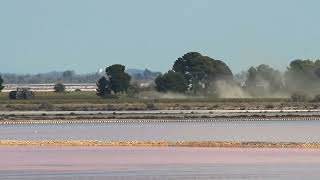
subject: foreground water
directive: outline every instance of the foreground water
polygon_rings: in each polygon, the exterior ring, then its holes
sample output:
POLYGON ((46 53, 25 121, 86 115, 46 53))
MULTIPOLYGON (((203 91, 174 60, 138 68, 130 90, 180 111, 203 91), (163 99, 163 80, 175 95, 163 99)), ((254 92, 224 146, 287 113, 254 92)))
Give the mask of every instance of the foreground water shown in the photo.
POLYGON ((131 147, 87 147, 65 148, 61 147, 57 148, 35 147, 0 147, 0 179, 13 180, 23 179, 27 180, 48 179, 63 180, 61 179, 94 180, 112 179, 110 180, 127 179, 151 180, 176 179, 182 180, 189 179, 201 179, 205 180, 214 179, 280 179, 284 180, 299 179, 320 179, 320 150, 290 149, 238 149, 216 148, 153 148, 131 147))
MULTIPOLYGON (((175 179, 181 180, 196 179, 204 180, 217 179, 279 179, 283 180, 300 179, 320 179, 320 149, 279 149, 195 148, 187 148, 151 147, 147 148, 139 147, 10 147, 1 146, 0 151, 0 179, 11 180, 38 180, 47 179, 62 180, 66 179, 85 180, 102 180, 106 179, 117 180, 125 179, 142 180, 152 180, 175 179)), ((188 140, 255 141, 302 142, 310 141, 320 142, 320 121, 259 121, 255 122, 225 122, 197 123, 172 123, 106 124, 54 124, 12 125, 0 125, 0 139, 28 140, 75 140, 79 139, 88 140, 166 140, 175 141, 188 140)))
POLYGON ((215 122, 205 123, 201 122, 177 123, 145 123, 111 124, 93 124, 36 124, 30 125, 26 124, 18 125, 0 125, 0 139, 25 140, 106 140, 151 140, 186 141, 210 140, 217 141, 246 141, 301 142, 320 142, 320 121, 303 121, 295 120, 293 121, 266 121, 244 122, 215 122))

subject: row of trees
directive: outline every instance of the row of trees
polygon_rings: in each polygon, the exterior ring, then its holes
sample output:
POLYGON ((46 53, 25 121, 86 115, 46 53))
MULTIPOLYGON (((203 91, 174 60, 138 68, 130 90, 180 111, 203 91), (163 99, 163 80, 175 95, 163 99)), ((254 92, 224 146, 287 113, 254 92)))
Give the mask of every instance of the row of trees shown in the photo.
POLYGON ((246 78, 245 85, 246 90, 252 94, 256 96, 261 96, 261 94, 266 92, 271 93, 282 92, 293 93, 298 92, 311 94, 317 94, 320 89, 320 60, 313 61, 309 60, 295 60, 290 63, 287 69, 287 71, 282 74, 280 71, 274 69, 267 65, 261 65, 257 67, 252 67, 248 70, 246 78), (263 91, 259 90, 263 89, 263 91))
POLYGON ((68 71, 58 72, 53 72, 34 74, 19 74, 5 73, 1 74, 4 81, 9 84, 50 84, 58 82, 65 83, 93 83, 97 81, 97 79, 101 77, 101 75, 102 74, 98 73, 78 74, 71 70, 66 70, 68 71))
MULTIPOLYGON (((204 56, 197 52, 189 52, 176 60, 171 70, 164 74, 157 77, 155 81, 156 89, 161 92, 174 92, 195 95, 217 95, 217 81, 224 81, 230 84, 238 84, 240 87, 242 83, 234 81, 232 72, 228 66, 223 61, 214 59, 207 56, 204 56)), ((261 65, 257 67, 251 67, 246 74, 246 79, 243 88, 255 95, 259 87, 265 88, 276 91, 282 88, 282 80, 280 71, 275 70, 267 65, 261 65)))
POLYGON ((291 94, 295 92, 303 92, 311 94, 317 94, 320 90, 320 60, 313 61, 309 60, 295 60, 291 62, 285 73, 281 73, 280 71, 273 68, 268 65, 263 64, 256 67, 250 67, 247 72, 244 73, 245 78, 241 80, 234 78, 233 74, 228 66, 222 61, 213 59, 207 56, 204 56, 197 52, 189 52, 176 60, 171 70, 164 74, 157 77, 155 81, 156 89, 161 92, 174 92, 195 95, 217 95, 220 84, 216 82, 223 81, 229 85, 228 88, 237 86, 249 95, 258 97, 265 96, 269 96, 275 93, 282 93, 291 94))
MULTIPOLYGON (((233 81, 233 75, 229 67, 222 61, 213 59, 207 56, 204 56, 197 52, 190 52, 175 61, 173 68, 163 75, 160 73, 154 82, 156 90, 163 92, 174 92, 192 95, 209 95, 214 94, 214 82, 220 80, 229 81, 233 81)), ((131 76, 125 72, 125 66, 119 64, 115 64, 106 68, 106 75, 100 78, 97 83, 97 95, 101 97, 107 97, 112 94, 127 93, 132 94, 137 93, 138 87, 130 84, 131 76)))
MULTIPOLYGON (((189 52, 176 60, 173 65, 171 70, 163 74, 158 74, 158 76, 154 81, 155 89, 160 92, 169 92, 180 93, 188 95, 215 96, 219 96, 219 86, 228 84, 227 89, 238 88, 251 96, 261 97, 265 96, 269 96, 275 93, 284 93, 291 94, 295 92, 306 92, 316 94, 320 89, 320 60, 315 61, 307 60, 295 60, 291 62, 285 73, 281 73, 280 71, 273 68, 268 65, 263 64, 256 67, 250 67, 247 72, 243 73, 242 79, 237 76, 234 77, 232 72, 228 66, 223 61, 214 59, 196 52, 189 52)), ((124 92, 131 92, 134 88, 130 84, 131 76, 125 72, 125 66, 117 64, 106 68, 106 76, 99 79, 97 86, 97 96, 105 97, 111 94, 116 94, 124 92)))
MULTIPOLYGON (((228 90, 236 86, 252 96, 260 97, 280 92, 292 93, 297 92, 306 92, 312 94, 319 94, 320 88, 320 60, 313 61, 309 60, 295 60, 290 63, 285 74, 267 65, 263 64, 256 67, 250 67, 246 72, 241 75, 234 76, 231 70, 223 61, 214 59, 196 52, 189 52, 176 60, 173 65, 171 70, 163 74, 158 73, 154 73, 148 70, 145 70, 141 79, 145 80, 149 77, 156 77, 153 84, 155 89, 160 92, 171 92, 180 93, 188 95, 215 96, 219 94, 218 90, 221 84, 228 84, 228 90), (225 83, 217 83, 222 81, 225 83)), ((97 95, 101 97, 107 97, 110 95, 116 95, 125 93, 133 96, 139 92, 139 85, 133 85, 132 78, 126 71, 125 66, 118 64, 106 67, 104 76, 96 78, 100 78, 97 83, 97 95)), ((77 75, 72 71, 65 71, 60 75, 65 79, 71 79, 77 75)), ((0 75, 0 91, 4 88, 2 84, 4 80, 0 75)), ((65 88, 56 85, 55 90, 57 92, 65 88)))
MULTIPOLYGON (((75 71, 71 70, 65 70, 67 71, 57 72, 55 71, 46 73, 32 74, 22 74, 4 73, 0 74, 5 82, 8 84, 52 84, 57 82, 66 83, 94 83, 104 74, 99 72, 95 73, 77 74, 75 71)), ((160 72, 151 72, 153 71, 147 69, 143 70, 135 69, 129 69, 128 68, 127 73, 131 75, 133 80, 144 81, 154 80, 157 76, 161 74, 160 72)))

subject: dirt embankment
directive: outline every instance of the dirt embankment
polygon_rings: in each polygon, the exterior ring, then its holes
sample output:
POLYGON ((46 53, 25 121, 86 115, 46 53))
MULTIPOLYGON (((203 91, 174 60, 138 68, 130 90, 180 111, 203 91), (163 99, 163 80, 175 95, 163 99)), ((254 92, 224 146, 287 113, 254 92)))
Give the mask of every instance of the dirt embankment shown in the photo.
POLYGON ((0 124, 46 124, 53 123, 51 124, 74 123, 145 123, 168 122, 217 122, 240 121, 261 121, 276 120, 280 121, 307 120, 320 120, 320 111, 314 110, 301 110, 297 111, 289 110, 284 111, 280 110, 268 110, 262 111, 250 110, 252 111, 240 110, 204 110, 172 111, 168 110, 160 111, 157 110, 153 111, 77 111, 5 111, 0 111, 0 124))

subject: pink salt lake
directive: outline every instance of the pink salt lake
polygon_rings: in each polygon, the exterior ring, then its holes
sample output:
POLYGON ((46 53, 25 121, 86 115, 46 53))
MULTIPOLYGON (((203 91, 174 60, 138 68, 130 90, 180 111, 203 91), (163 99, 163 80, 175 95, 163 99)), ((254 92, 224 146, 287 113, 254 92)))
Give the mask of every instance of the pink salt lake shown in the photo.
POLYGON ((0 147, 0 179, 99 179, 204 179, 298 179, 308 177, 307 179, 320 179, 320 150, 312 149, 254 149, 250 148, 246 149, 232 148, 171 148, 163 147, 159 148, 155 147, 148 148, 140 147, 0 147))

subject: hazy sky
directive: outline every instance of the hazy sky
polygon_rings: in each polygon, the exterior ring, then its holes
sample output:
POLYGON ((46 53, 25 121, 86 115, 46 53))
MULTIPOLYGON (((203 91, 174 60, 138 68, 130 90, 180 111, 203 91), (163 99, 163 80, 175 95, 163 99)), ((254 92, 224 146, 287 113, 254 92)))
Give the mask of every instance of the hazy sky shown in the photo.
POLYGON ((128 68, 147 68, 159 71, 165 71, 169 69, 177 58, 189 51, 198 51, 213 58, 224 60, 231 68, 235 72, 246 69, 251 65, 266 63, 284 70, 290 61, 297 58, 320 58, 320 25, 319 0, 112 0, 0 0, 0 72, 32 73, 72 69, 79 73, 91 72, 115 63, 125 64, 128 68))

